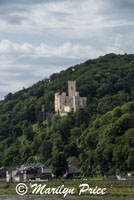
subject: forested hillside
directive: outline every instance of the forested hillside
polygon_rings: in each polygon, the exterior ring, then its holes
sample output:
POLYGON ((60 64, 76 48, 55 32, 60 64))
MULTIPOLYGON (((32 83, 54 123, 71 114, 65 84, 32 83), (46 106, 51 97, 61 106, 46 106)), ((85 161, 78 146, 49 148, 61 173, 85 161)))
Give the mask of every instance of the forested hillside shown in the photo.
POLYGON ((56 74, 52 74, 49 79, 45 79, 39 82, 27 89, 24 88, 14 94, 10 93, 5 97, 5 100, 0 102, 0 166, 16 165, 26 162, 41 162, 47 165, 57 166, 59 169, 62 164, 61 160, 65 162, 68 156, 77 156, 79 159, 79 166, 82 174, 87 175, 102 175, 106 173, 112 174, 134 170, 134 83, 134 55, 123 55, 109 54, 95 59, 89 60, 84 63, 71 67, 66 70, 56 74), (54 114, 54 93, 58 91, 62 92, 67 90, 67 80, 76 80, 77 84, 77 91, 79 91, 81 96, 88 97, 87 105, 84 109, 80 109, 75 113, 70 113, 66 116, 62 117, 54 114), (47 119, 43 120, 40 112, 42 103, 44 103, 47 119))

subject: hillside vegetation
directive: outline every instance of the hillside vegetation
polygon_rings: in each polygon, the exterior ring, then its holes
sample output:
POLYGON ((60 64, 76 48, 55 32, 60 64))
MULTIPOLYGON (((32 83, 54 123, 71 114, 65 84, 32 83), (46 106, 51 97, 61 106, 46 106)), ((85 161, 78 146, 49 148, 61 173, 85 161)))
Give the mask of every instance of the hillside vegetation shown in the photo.
POLYGON ((87 175, 103 175, 107 173, 111 174, 130 171, 134 170, 134 83, 134 55, 123 55, 109 54, 95 59, 89 60, 84 63, 71 67, 66 70, 56 74, 52 74, 49 79, 45 79, 39 82, 27 89, 24 88, 14 94, 10 93, 5 97, 5 100, 0 102, 0 166, 18 165, 27 162, 41 162, 47 165, 52 165, 56 174, 61 175, 66 169, 66 158, 70 156, 77 156, 79 159, 79 166, 82 174, 87 175), (75 113, 70 113, 66 116, 62 117, 58 115, 54 115, 54 93, 58 91, 62 92, 67 90, 67 80, 76 80, 77 84, 77 89, 80 93, 80 96, 88 97, 87 105, 84 109, 80 109, 75 113), (47 119, 43 120, 40 112, 42 104, 45 104, 45 110, 47 119))

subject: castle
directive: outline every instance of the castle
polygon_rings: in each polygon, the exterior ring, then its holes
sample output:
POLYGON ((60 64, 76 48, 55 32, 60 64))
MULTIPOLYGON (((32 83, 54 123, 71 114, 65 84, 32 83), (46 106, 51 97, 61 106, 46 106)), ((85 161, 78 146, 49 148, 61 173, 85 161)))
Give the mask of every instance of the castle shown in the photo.
POLYGON ((58 113, 62 116, 66 115, 69 112, 75 112, 77 109, 82 108, 86 105, 87 98, 85 97, 81 97, 79 96, 79 92, 76 92, 76 81, 68 81, 68 95, 67 97, 65 92, 61 93, 63 94, 57 93, 55 93, 55 112, 58 113))

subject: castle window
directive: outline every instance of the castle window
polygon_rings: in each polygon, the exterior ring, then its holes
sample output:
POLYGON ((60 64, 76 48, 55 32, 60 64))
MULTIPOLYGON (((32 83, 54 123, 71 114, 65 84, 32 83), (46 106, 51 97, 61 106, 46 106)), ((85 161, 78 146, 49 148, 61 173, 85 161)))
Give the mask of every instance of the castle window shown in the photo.
POLYGON ((73 87, 71 87, 71 90, 73 90, 73 87))

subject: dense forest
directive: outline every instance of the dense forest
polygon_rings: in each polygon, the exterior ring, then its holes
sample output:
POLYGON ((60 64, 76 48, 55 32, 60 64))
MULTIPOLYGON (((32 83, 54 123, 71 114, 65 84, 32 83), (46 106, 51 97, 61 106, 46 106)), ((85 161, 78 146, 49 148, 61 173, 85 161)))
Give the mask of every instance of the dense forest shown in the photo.
POLYGON ((0 166, 8 166, 21 164, 27 162, 41 162, 46 165, 50 165, 62 171, 66 170, 66 159, 70 156, 76 156, 79 160, 79 166, 81 174, 87 176, 121 173, 134 170, 134 55, 123 55, 109 54, 98 58, 90 60, 78 65, 71 67, 66 70, 59 73, 52 74, 50 77, 38 82, 31 87, 17 92, 13 94, 9 93, 2 102, 0 100, 0 166), (81 96, 87 97, 87 107, 80 109, 75 113, 70 113, 66 116, 62 117, 54 113, 54 93, 58 91, 62 92, 67 90, 67 80, 76 80, 77 84, 77 91, 79 91, 81 96), (45 118, 41 112, 41 107, 43 103, 45 107, 45 118))

